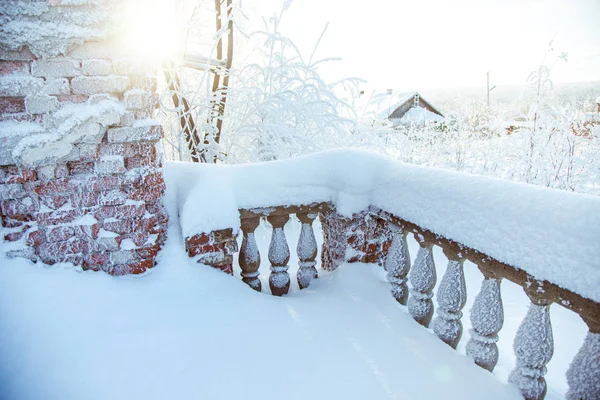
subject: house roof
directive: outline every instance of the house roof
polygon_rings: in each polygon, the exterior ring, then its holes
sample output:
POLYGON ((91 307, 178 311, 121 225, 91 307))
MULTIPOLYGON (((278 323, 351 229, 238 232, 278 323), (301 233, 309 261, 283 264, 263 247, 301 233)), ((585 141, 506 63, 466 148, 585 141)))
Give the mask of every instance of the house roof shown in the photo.
POLYGON ((445 116, 440 111, 433 106, 415 91, 389 94, 390 93, 380 93, 374 94, 368 99, 364 109, 364 114, 376 120, 394 119, 395 120, 402 119, 406 116, 412 120, 415 116, 422 120, 429 119, 434 119, 445 116), (416 112, 416 110, 409 112, 414 106, 414 97, 419 95, 419 108, 423 108, 423 111, 416 112))

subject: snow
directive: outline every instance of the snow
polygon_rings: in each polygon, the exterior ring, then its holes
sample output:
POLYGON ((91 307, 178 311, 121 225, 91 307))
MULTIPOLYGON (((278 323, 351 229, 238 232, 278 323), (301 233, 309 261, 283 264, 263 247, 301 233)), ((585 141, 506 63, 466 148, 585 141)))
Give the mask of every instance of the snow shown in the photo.
POLYGON ((92 272, 75 273, 71 268, 41 268, 21 260, 0 260, 0 310, 4 327, 0 332, 0 347, 3 361, 0 365, 0 387, 5 400, 54 399, 196 399, 322 399, 326 398, 377 399, 427 398, 436 399, 521 399, 516 389, 501 382, 424 330, 391 297, 381 269, 366 265, 357 265, 324 275, 308 289, 279 298, 254 292, 240 281, 208 267, 199 266, 186 257, 178 234, 162 254, 162 263, 144 278, 116 278, 92 272))
POLYGON ((403 92, 394 94, 384 93, 380 93, 374 94, 368 98, 364 97, 367 103, 361 104, 360 103, 358 108, 362 110, 363 113, 377 120, 386 120, 397 107, 413 97, 418 92, 403 92))
POLYGON ((94 104, 89 102, 82 104, 73 104, 64 107, 52 115, 54 127, 48 132, 27 136, 20 140, 12 151, 12 157, 26 165, 38 165, 68 157, 73 150, 73 143, 84 141, 99 143, 104 133, 102 126, 108 126, 119 122, 121 116, 125 111, 124 106, 115 100, 107 99, 94 104))
POLYGON ((180 212, 183 237, 213 230, 231 228, 238 232, 240 223, 238 209, 331 201, 342 215, 349 215, 361 211, 371 205, 514 266, 523 269, 538 279, 545 279, 593 300, 600 301, 597 285, 600 280, 600 269, 597 264, 600 254, 597 239, 600 235, 600 198, 492 178, 402 163, 368 152, 353 150, 334 150, 312 155, 274 162, 232 166, 176 163, 166 163, 167 188, 172 200, 170 213, 180 212))
POLYGON ((422 107, 412 107, 399 119, 391 119, 394 124, 400 123, 409 125, 412 124, 423 124, 426 122, 439 122, 444 121, 443 117, 428 110, 422 107))
POLYGON ((0 137, 3 138, 13 136, 22 136, 34 133, 38 133, 43 131, 44 129, 42 125, 34 122, 20 121, 2 121, 0 124, 0 137))

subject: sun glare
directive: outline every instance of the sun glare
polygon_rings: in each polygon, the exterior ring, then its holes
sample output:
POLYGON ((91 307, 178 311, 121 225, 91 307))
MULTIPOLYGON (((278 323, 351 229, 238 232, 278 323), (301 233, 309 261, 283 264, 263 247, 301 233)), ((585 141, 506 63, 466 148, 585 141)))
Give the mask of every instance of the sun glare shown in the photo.
POLYGON ((123 17, 124 38, 123 43, 126 47, 127 51, 138 56, 155 60, 159 60, 177 53, 178 43, 178 28, 175 16, 175 8, 171 1, 166 0, 158 1, 141 1, 137 0, 128 2, 124 10, 123 17))

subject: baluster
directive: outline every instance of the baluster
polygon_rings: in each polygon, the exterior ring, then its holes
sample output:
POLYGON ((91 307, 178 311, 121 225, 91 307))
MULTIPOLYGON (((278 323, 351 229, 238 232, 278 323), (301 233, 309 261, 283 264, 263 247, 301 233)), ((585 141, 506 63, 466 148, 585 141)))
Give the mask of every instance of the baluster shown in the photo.
POLYGON ((585 400, 600 399, 600 323, 589 318, 583 320, 588 324, 589 330, 582 346, 574 358, 566 373, 569 389, 566 396, 568 400, 585 400))
POLYGON ((300 235, 297 247, 297 251, 299 259, 299 269, 297 273, 297 279, 300 289, 308 287, 312 279, 318 278, 318 273, 315 267, 316 263, 317 249, 317 245, 313 229, 312 224, 317 215, 316 213, 297 213, 298 218, 302 224, 300 235))
POLYGON ((546 365, 553 356, 553 337, 549 311, 552 301, 542 298, 537 291, 542 286, 534 285, 529 287, 526 291, 531 301, 528 311, 516 334, 513 345, 517 360, 516 366, 509 376, 509 382, 517 385, 526 400, 541 400, 545 397, 547 386, 544 377, 546 370, 546 365))
POLYGON ((252 288, 257 291, 261 292, 261 283, 258 270, 260 266, 260 255, 255 238, 254 232, 260 223, 260 217, 253 217, 251 218, 245 218, 241 220, 241 228, 243 232, 243 239, 239 255, 239 263, 241 271, 242 280, 252 288))
POLYGON ((492 270, 478 266, 484 276, 480 291, 476 297, 470 313, 470 320, 473 328, 470 331, 471 337, 466 346, 466 351, 467 355, 473 358, 476 364, 485 369, 492 371, 497 363, 499 355, 498 348, 496 344, 498 340, 498 333, 502 327, 504 319, 503 307, 500 288, 501 277, 495 275, 492 270))
POLYGON ((408 232, 404 231, 400 228, 393 225, 389 225, 393 235, 392 243, 385 260, 385 268, 387 272, 387 278, 391 285, 391 292, 395 299, 402 305, 406 305, 408 298, 407 276, 410 269, 410 258, 407 241, 407 236, 408 232))
POLYGON ((457 345, 461 338, 463 330, 461 319, 463 315, 461 311, 466 302, 466 285, 463 270, 464 259, 459 255, 444 251, 449 261, 445 273, 440 283, 437 293, 437 302, 438 304, 437 315, 433 323, 433 330, 439 338, 453 348, 456 349, 457 345))
POLYGON ((283 228, 289 219, 289 215, 271 215, 266 218, 273 227, 272 237, 270 243, 268 257, 271 264, 271 273, 269 279, 269 284, 272 294, 276 296, 280 296, 288 293, 290 282, 290 278, 287 271, 290 254, 289 249, 283 228))
POLYGON ((434 312, 433 303, 431 299, 433 295, 432 291, 435 286, 436 280, 436 273, 433 256, 432 248, 432 244, 427 243, 415 235, 417 240, 419 241, 420 247, 413 267, 410 271, 409 277, 411 285, 410 296, 408 300, 408 308, 413 318, 423 326, 428 327, 434 312))

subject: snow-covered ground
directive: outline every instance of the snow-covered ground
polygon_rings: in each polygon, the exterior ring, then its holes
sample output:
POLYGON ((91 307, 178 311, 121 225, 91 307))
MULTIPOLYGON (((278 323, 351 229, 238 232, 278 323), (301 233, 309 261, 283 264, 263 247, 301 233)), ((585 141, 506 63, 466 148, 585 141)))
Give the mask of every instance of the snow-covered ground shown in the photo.
POLYGON ((162 256, 162 262, 150 275, 140 278, 115 278, 99 273, 80 273, 68 268, 45 268, 22 261, 2 261, 0 272, 0 313, 2 320, 0 339, 0 386, 3 400, 50 399, 274 399, 278 398, 417 399, 518 399, 517 393, 422 329, 389 295, 381 270, 370 265, 352 265, 325 276, 309 289, 280 298, 254 292, 237 279, 189 261, 174 234, 162 256))
MULTIPOLYGON (((520 229, 499 243, 521 242, 513 254, 536 258, 531 249, 546 248, 553 257, 566 257, 550 245, 564 235, 581 235, 577 227, 596 233, 595 216, 581 211, 595 209, 598 199, 542 188, 397 163, 353 152, 341 154, 329 153, 328 166, 311 157, 303 158, 303 169, 294 161, 238 167, 201 166, 196 174, 176 175, 169 166, 167 205, 171 216, 168 241, 160 256, 159 265, 144 276, 117 278, 89 271, 82 272, 65 265, 46 267, 21 260, 0 259, 0 396, 1 400, 53 399, 266 399, 270 398, 425 399, 520 399, 517 389, 504 383, 515 362, 511 341, 530 304, 520 287, 504 281, 502 288, 506 321, 499 337, 500 359, 493 375, 477 367, 463 354, 470 326, 468 314, 482 279, 474 264, 465 264, 468 299, 464 312, 465 333, 456 352, 420 325, 391 297, 382 269, 372 265, 348 264, 331 273, 325 273, 306 290, 298 291, 294 278, 297 260, 293 250, 291 259, 292 293, 280 298, 253 291, 240 281, 238 266, 234 278, 188 259, 183 247, 182 226, 177 217, 177 196, 185 198, 184 232, 197 224, 238 224, 237 208, 302 201, 330 201, 349 212, 355 207, 373 204, 429 227, 464 236, 467 240, 484 239, 511 227, 520 229), (575 225, 540 233, 540 230, 583 213, 575 225), (453 225, 450 216, 457 212, 467 219, 462 225, 453 225), (177 179, 190 193, 173 191, 177 179), (477 218, 487 221, 483 230, 477 230, 477 218), (557 210, 546 220, 542 220, 547 210, 557 210), (523 232, 535 233, 535 238, 527 238, 523 232), (195 179, 202 184, 195 186, 188 183, 195 179), (535 242, 544 233, 544 243, 535 242), (192 218, 194 210, 201 218, 192 218)), ((562 399, 566 390, 565 371, 582 343, 587 329, 577 315, 554 305, 551 309, 555 348, 547 373, 549 400, 562 399)), ((268 290, 267 250, 271 229, 264 224, 255 232, 263 259, 263 287, 268 290)), ((290 249, 295 249, 300 225, 294 218, 286 227, 290 249)), ((434 250, 439 278, 443 275, 446 261, 440 249, 434 250)), ((584 248, 571 263, 598 253, 598 248, 584 248)), ((595 275, 586 275, 585 291, 598 284, 595 275)), ((564 283, 582 282, 571 270, 564 283)), ((418 246, 411 238, 409 245, 413 258, 418 246)))
MULTIPOLYGON (((292 287, 290 295, 279 298, 251 290, 236 277, 193 262, 186 256, 177 222, 173 217, 166 248, 161 252, 159 265, 144 277, 112 277, 99 273, 77 271, 65 265, 45 267, 22 260, 0 260, 0 392, 2 400, 55 399, 242 399, 299 398, 328 399, 520 399, 516 389, 505 384, 508 373, 513 367, 512 338, 526 310, 527 300, 517 286, 503 283, 506 323, 500 334, 500 361, 493 375, 475 366, 464 354, 469 322, 465 315, 465 334, 456 352, 411 319, 405 308, 395 303, 380 267, 361 264, 344 265, 332 273, 325 273, 308 289, 298 292, 293 275, 298 262, 293 250, 290 264, 292 287)), ((567 387, 563 373, 583 340, 586 328, 576 315, 554 305, 551 312, 554 325, 555 354, 548 366, 549 399, 561 399, 567 387)), ((482 278, 472 264, 465 267, 469 295, 468 312, 482 278)), ((262 254, 266 254, 271 231, 267 223, 258 227, 256 235, 262 254)), ((291 249, 295 248, 300 224, 294 219, 285 227, 291 249)), ((443 254, 435 252, 439 275, 445 268, 443 254)), ((262 270, 265 290, 269 270, 263 261, 262 270)), ((411 254, 416 255, 417 244, 410 240, 411 254)))

